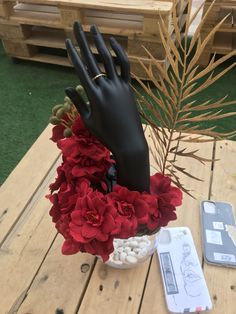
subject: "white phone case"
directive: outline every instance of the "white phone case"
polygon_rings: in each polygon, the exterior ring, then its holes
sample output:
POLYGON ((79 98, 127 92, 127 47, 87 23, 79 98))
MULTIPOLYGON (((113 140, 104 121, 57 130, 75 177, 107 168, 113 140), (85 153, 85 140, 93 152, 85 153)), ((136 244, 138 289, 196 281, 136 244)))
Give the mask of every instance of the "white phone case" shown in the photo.
POLYGON ((168 310, 172 313, 193 313, 210 310, 212 308, 212 304, 208 290, 193 240, 190 230, 186 227, 179 227, 177 228, 162 228, 156 238, 157 251, 160 263, 161 270, 165 293, 168 310))

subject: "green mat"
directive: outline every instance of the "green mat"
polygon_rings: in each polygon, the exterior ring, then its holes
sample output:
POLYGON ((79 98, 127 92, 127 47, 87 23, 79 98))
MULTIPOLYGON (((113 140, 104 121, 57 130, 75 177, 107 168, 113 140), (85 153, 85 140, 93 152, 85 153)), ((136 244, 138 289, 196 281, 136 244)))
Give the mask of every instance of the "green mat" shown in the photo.
MULTIPOLYGON (((58 103, 61 103, 64 97, 64 88, 67 86, 74 86, 78 84, 78 80, 73 69, 69 68, 51 65, 29 62, 31 61, 21 61, 17 64, 12 61, 12 59, 6 56, 0 44, 0 103, 1 121, 0 154, 0 184, 4 181, 46 126, 49 118, 52 106, 58 103)), ((230 99, 236 99, 236 69, 234 69, 201 96, 208 99, 209 97, 220 98, 226 94, 230 94, 230 99)), ((230 131, 235 129, 236 121, 236 117, 232 117, 219 123, 220 130, 225 131, 230 131)))

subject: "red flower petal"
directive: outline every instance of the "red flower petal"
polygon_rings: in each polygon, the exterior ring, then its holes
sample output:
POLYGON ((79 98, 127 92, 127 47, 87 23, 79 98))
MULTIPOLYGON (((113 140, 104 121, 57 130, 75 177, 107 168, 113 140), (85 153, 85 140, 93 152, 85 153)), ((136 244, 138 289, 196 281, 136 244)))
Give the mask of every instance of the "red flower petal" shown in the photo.
POLYGON ((91 226, 86 223, 82 226, 82 235, 88 239, 95 238, 97 234, 99 231, 99 229, 95 227, 91 226))
POLYGON ((67 255, 75 254, 75 253, 79 252, 81 248, 81 244, 79 243, 77 243, 71 239, 66 239, 63 244, 62 249, 62 254, 67 255))

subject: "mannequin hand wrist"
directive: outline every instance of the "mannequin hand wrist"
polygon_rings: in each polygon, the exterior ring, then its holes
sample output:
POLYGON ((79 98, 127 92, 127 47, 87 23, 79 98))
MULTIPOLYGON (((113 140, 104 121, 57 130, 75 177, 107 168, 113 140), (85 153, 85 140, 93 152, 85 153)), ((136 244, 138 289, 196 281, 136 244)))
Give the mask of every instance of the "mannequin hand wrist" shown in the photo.
POLYGON ((149 180, 150 174, 149 159, 148 148, 146 145, 146 148, 141 150, 139 149, 131 151, 121 153, 117 156, 115 156, 117 163, 117 183, 126 187, 131 190, 136 190, 142 192, 144 191, 149 192, 149 180))

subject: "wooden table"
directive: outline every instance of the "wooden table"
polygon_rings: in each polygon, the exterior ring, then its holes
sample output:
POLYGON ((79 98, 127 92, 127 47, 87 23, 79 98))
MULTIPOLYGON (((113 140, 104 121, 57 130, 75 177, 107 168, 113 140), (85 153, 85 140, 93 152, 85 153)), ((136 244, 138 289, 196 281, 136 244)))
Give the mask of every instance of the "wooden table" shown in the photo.
MULTIPOLYGON (((123 314, 137 313, 146 314, 163 314, 167 313, 157 257, 156 255, 138 267, 128 270, 119 270, 108 267, 89 254, 79 254, 72 256, 63 256, 60 252, 62 237, 57 234, 48 213, 50 206, 49 202, 45 198, 49 183, 53 181, 55 176, 55 170, 60 161, 59 151, 49 139, 51 132, 51 127, 47 127, 2 186, 0 190, 0 240, 1 244, 0 255, 0 314, 10 313, 39 314, 70 314, 74 313, 123 314)), ((179 161, 193 173, 197 173, 205 182, 185 179, 185 184, 195 190, 195 199, 185 196, 183 204, 178 210, 178 220, 169 226, 189 226, 192 232, 200 260, 202 260, 202 252, 200 239, 199 202, 204 199, 223 200, 231 202, 236 206, 236 142, 224 141, 222 142, 201 144, 199 154, 209 158, 213 156, 220 161, 203 165, 196 161, 185 160, 179 161)), ((235 300, 236 294, 236 270, 208 265, 203 262, 203 268, 214 306, 212 313, 227 314, 236 314, 235 300)))

